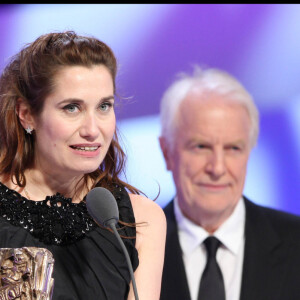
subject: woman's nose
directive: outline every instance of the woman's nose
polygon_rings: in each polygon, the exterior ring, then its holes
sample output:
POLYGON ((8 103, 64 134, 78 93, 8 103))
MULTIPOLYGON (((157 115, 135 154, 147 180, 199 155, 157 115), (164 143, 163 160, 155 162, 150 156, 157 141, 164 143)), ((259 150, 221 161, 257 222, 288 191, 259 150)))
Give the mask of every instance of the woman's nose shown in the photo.
POLYGON ((97 121, 96 117, 92 114, 86 114, 83 119, 80 128, 80 135, 85 138, 87 139, 91 139, 92 140, 98 137, 99 133, 98 121, 97 121))

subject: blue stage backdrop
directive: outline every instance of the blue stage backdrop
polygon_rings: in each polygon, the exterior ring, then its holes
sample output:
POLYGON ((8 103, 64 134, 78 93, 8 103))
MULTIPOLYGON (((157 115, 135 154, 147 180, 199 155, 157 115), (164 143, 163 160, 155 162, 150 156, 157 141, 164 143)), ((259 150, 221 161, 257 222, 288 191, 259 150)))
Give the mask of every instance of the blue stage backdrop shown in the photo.
POLYGON ((300 22, 300 4, 294 4, 85 4, 19 4, 17 5, 0 5, 0 69, 6 64, 11 56, 27 43, 32 41, 40 35, 52 31, 73 30, 80 34, 95 36, 110 45, 118 57, 119 69, 117 84, 118 93, 124 98, 117 107, 118 126, 121 132, 123 145, 128 156, 127 165, 127 180, 142 190, 153 200, 161 192, 156 201, 163 207, 173 196, 175 192, 170 173, 166 170, 162 155, 159 148, 158 137, 160 133, 159 112, 159 102, 165 89, 180 71, 191 72, 193 64, 224 69, 239 79, 250 92, 254 98, 260 111, 261 121, 261 129, 258 144, 254 150, 249 162, 245 194, 255 202, 287 211, 300 214, 300 179, 300 22))

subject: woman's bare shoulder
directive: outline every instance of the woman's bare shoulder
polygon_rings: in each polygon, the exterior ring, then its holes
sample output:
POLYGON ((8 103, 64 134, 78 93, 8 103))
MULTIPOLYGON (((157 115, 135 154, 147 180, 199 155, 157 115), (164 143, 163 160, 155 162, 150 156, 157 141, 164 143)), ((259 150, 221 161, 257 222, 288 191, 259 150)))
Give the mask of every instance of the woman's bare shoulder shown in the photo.
POLYGON ((165 222, 165 216, 163 211, 161 207, 154 201, 144 196, 135 194, 129 194, 130 198, 133 208, 136 220, 136 222, 154 221, 154 220, 162 222, 165 222))
MULTIPOLYGON (((137 224, 136 245, 139 255, 139 266, 135 273, 136 279, 140 292, 139 292, 141 299, 159 299, 163 264, 165 247, 166 229, 166 219, 162 208, 154 201, 146 197, 140 195, 130 194, 130 196, 137 224)), ((128 299, 133 299, 133 297, 129 297, 128 299)))

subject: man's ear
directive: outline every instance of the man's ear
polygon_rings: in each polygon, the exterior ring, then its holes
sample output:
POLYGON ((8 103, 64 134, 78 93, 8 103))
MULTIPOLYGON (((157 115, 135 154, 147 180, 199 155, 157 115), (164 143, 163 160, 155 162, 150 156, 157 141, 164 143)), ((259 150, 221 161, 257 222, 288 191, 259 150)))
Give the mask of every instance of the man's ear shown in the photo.
POLYGON ((167 170, 172 170, 172 157, 170 151, 170 147, 165 137, 161 136, 159 138, 160 147, 162 151, 166 164, 167 170))
POLYGON ((32 116, 30 108, 28 104, 24 99, 20 98, 18 98, 16 108, 16 112, 22 125, 25 130, 28 128, 33 129, 35 128, 35 124, 33 116, 32 116))

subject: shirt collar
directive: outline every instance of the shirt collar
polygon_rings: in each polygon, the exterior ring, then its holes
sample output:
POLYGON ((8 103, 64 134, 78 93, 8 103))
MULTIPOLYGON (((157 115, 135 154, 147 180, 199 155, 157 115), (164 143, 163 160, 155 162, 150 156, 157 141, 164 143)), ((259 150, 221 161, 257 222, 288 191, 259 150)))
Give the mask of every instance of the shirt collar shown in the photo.
MULTIPOLYGON (((233 212, 227 220, 218 228, 214 234, 222 243, 225 247, 235 255, 237 254, 241 243, 242 243, 244 238, 245 218, 245 206, 242 196, 236 206, 233 212)), ((195 224, 184 216, 178 204, 177 196, 174 201, 174 209, 175 217, 177 221, 179 233, 179 237, 181 244, 182 251, 187 255, 194 251, 210 234, 200 226, 195 224)))

